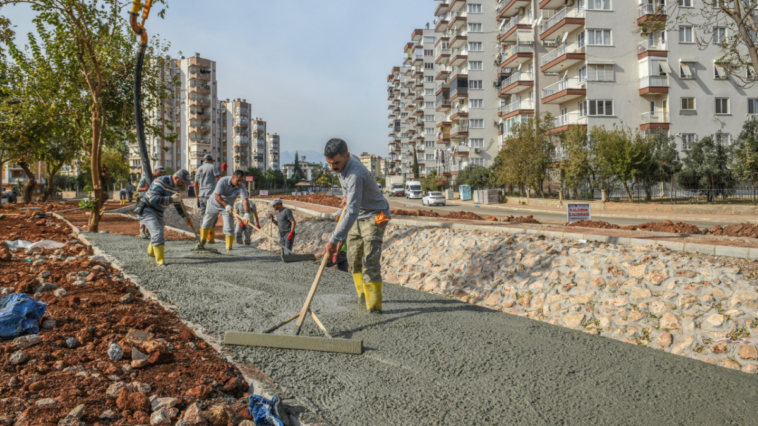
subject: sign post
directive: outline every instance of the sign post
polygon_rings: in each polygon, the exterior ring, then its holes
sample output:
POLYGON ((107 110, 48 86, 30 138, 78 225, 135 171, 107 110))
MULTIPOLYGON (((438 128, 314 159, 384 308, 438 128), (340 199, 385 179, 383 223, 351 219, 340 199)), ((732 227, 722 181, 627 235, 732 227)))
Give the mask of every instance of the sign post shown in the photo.
POLYGON ((567 204, 567 221, 570 223, 581 221, 591 221, 591 209, 590 204, 567 204))

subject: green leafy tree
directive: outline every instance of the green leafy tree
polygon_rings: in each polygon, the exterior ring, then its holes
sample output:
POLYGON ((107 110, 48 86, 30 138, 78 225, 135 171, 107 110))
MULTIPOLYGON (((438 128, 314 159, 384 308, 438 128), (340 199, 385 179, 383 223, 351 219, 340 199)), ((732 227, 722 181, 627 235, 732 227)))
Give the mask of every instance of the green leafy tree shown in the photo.
POLYGON ((474 189, 482 189, 490 186, 492 179, 490 171, 486 168, 479 165, 471 164, 459 172, 457 176, 457 183, 460 185, 470 185, 474 189))
POLYGON ((586 126, 571 125, 566 132, 560 136, 560 142, 563 148, 563 155, 559 160, 562 184, 574 193, 574 198, 578 198, 578 190, 588 179, 591 173, 590 152, 589 147, 588 132, 586 126))
POLYGON ((305 178, 307 176, 302 169, 299 160, 299 155, 297 151, 296 151, 294 164, 293 168, 294 168, 292 180, 295 184, 299 182, 305 178))
POLYGON ((733 171, 736 178, 745 181, 751 182, 753 193, 753 199, 756 203, 756 180, 758 180, 758 120, 754 119, 749 119, 743 124, 743 128, 733 147, 733 171))
POLYGON ((420 173, 420 167, 419 165, 417 156, 418 156, 415 145, 413 147, 413 159, 412 172, 414 176, 414 178, 419 179, 421 178, 420 173))
POLYGON ((668 135, 666 131, 660 130, 653 134, 652 139, 652 160, 654 164, 654 168, 651 180, 654 182, 669 182, 672 196, 674 192, 674 176, 681 171, 682 167, 674 137, 668 135))
POLYGON ((59 172, 65 164, 71 163, 82 152, 84 148, 79 137, 73 132, 73 128, 66 126, 67 121, 63 120, 56 120, 58 125, 54 126, 46 143, 44 144, 45 148, 39 155, 40 159, 45 162, 45 175, 47 182, 46 189, 42 196, 41 201, 46 201, 52 195, 55 190, 54 182, 59 172))
POLYGON ((650 151, 650 143, 648 139, 638 132, 634 132, 628 128, 620 128, 615 126, 611 129, 599 126, 594 126, 591 132, 591 138, 594 144, 593 148, 596 156, 596 166, 603 179, 620 181, 623 186, 629 201, 634 202, 630 184, 636 181, 644 176, 651 160, 650 151))
POLYGON ((436 170, 428 173, 426 177, 421 180, 422 187, 425 192, 432 191, 437 191, 436 181, 437 183, 437 174, 436 170))
POLYGON ((498 185, 513 184, 518 185, 521 191, 528 197, 530 188, 542 194, 543 183, 546 178, 554 147, 547 132, 552 128, 553 118, 549 113, 540 117, 530 118, 526 121, 516 125, 511 130, 511 135, 503 143, 504 147, 499 153, 498 168, 496 172, 498 185))
POLYGON ((682 161, 683 167, 676 180, 682 188, 698 192, 706 198, 709 203, 719 196, 726 196, 735 183, 735 179, 729 167, 729 149, 716 141, 712 136, 707 136, 693 143, 685 152, 685 156, 682 161))

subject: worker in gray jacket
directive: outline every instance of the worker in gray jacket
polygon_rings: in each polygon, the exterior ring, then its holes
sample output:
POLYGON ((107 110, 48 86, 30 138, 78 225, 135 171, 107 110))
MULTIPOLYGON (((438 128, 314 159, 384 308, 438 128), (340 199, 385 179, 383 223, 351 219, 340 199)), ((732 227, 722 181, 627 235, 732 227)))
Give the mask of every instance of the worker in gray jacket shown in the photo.
POLYGON ((231 177, 224 177, 220 179, 207 205, 205 214, 202 222, 200 234, 201 240, 198 244, 198 249, 204 249, 207 238, 211 228, 215 226, 220 213, 223 220, 223 228, 225 236, 227 250, 232 250, 235 237, 234 228, 235 224, 232 212, 235 201, 239 196, 243 201, 243 207, 245 213, 243 217, 247 223, 250 219, 250 209, 247 200, 249 198, 248 193, 243 184, 245 177, 245 172, 241 170, 236 170, 231 177))
POLYGON ((373 175, 358 159, 350 154, 346 142, 340 139, 331 139, 325 146, 325 157, 332 170, 338 173, 344 196, 342 204, 344 216, 326 245, 325 252, 333 259, 339 243, 347 241, 348 262, 352 272, 358 296, 364 299, 369 312, 382 312, 382 293, 381 258, 383 238, 390 216, 389 204, 382 194, 373 175))
MULTIPOLYGON (((215 167, 213 157, 209 154, 204 157, 204 163, 199 167, 195 173, 195 190, 197 198, 197 207, 199 208, 201 217, 205 216, 209 198, 213 196, 214 191, 216 187, 217 181, 221 174, 215 167)), ((215 231, 216 227, 214 222, 210 228, 207 238, 207 243, 215 244, 215 231)))
MULTIPOLYGON (((147 177, 145 175, 140 181, 137 188, 138 194, 138 198, 144 196, 150 188, 147 177)), ((141 223, 140 226, 140 238, 145 239, 150 239, 149 231, 145 225, 141 223)), ((153 178, 156 179, 164 175, 165 173, 165 168, 162 166, 157 166, 153 172, 153 178)))
POLYGON ((236 241, 239 245, 244 243, 247 247, 251 245, 251 236, 253 231, 252 227, 255 226, 259 229, 261 229, 260 222, 255 204, 249 199, 238 199, 234 205, 234 209, 238 215, 243 216, 245 213, 245 208, 244 204, 247 203, 248 211, 254 215, 256 226, 251 222, 245 224, 241 222, 237 222, 235 230, 236 241))

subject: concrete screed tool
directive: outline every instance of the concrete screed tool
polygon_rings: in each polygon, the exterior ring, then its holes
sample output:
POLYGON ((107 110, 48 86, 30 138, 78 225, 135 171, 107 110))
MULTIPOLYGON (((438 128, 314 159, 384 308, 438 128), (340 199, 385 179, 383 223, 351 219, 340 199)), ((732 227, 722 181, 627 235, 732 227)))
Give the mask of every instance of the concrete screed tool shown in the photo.
POLYGON ((300 255, 295 253, 283 246, 277 241, 273 238, 268 235, 263 231, 258 229, 250 224, 250 221, 247 221, 237 213, 233 211, 233 215, 244 225, 249 226, 255 231, 261 234, 265 237, 270 240, 283 249, 283 253, 280 258, 286 263, 302 262, 307 261, 314 261, 318 259, 312 254, 304 255, 300 255))
MULTIPOLYGON (((262 347, 344 353, 349 354, 362 354, 362 340, 348 339, 334 339, 328 332, 322 323, 312 311, 311 305, 330 256, 325 252, 320 267, 308 294, 304 305, 299 313, 283 322, 266 330, 262 334, 235 332, 225 332, 223 344, 262 347), (327 338, 321 338, 298 336, 306 316, 310 315, 327 338), (293 335, 278 335, 268 334, 297 319, 293 335)), ((341 221, 344 215, 340 216, 341 221)))
MULTIPOLYGON (((184 206, 183 202, 180 202, 181 209, 183 211, 187 221, 187 225, 191 228, 194 234, 199 245, 201 244, 201 240, 194 227, 194 225, 189 215, 184 206)), ((200 249, 196 248, 191 251, 202 252, 207 252, 211 253, 220 254, 216 249, 206 248, 200 249)))

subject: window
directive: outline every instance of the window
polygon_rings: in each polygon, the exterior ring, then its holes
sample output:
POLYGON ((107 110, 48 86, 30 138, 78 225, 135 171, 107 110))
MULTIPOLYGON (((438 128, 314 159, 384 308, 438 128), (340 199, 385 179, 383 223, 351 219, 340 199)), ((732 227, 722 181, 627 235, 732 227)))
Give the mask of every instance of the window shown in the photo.
POLYGON ((435 108, 435 102, 425 102, 425 108, 435 108))
POLYGON ((587 7, 587 9, 594 10, 611 10, 611 4, 610 0, 588 0, 587 7))
POLYGON ((681 99, 681 109, 684 110, 695 110, 695 98, 689 97, 684 97, 682 98, 681 99))
POLYGON ((680 77, 683 79, 694 79, 694 73, 695 67, 693 62, 680 62, 680 77))
POLYGON ((424 36, 423 41, 424 44, 434 44, 435 42, 435 37, 433 36, 424 36))
POLYGON ((723 80, 728 79, 729 75, 725 69, 724 68, 724 67, 718 64, 714 64, 714 79, 721 79, 723 80))
POLYGON ((679 42, 682 43, 693 43, 693 30, 691 26, 680 26, 679 29, 679 42))
POLYGON ((484 139, 482 138, 477 138, 475 139, 470 139, 469 142, 469 147, 474 148, 483 148, 484 146, 484 139))
POLYGON ((587 100, 584 108, 580 103, 580 115, 599 116, 614 116, 613 107, 613 100, 587 100))
POLYGON ((425 141, 425 147, 428 148, 434 148, 435 142, 433 141, 425 141))
POLYGON ((483 119, 470 119, 469 122, 469 128, 484 128, 484 126, 483 119))
POLYGON ((715 135, 715 139, 716 143, 726 146, 729 146, 731 143, 731 134, 719 132, 715 135))
POLYGON ((433 96, 434 94, 434 89, 430 88, 426 88, 428 89, 423 89, 425 90, 424 92, 425 96, 433 96))
POLYGON ((713 42, 716 44, 722 44, 726 42, 726 28, 724 27, 714 27, 713 30, 713 42))
POLYGON ((425 154, 425 159, 428 160, 434 160, 434 154, 425 154))
POLYGON ((480 23, 468 23, 468 32, 482 32, 482 24, 480 23))
POLYGON ((469 42, 468 45, 469 46, 468 49, 470 51, 483 51, 483 46, 482 42, 469 42))
POLYGON ((476 165, 486 167, 486 160, 482 158, 469 158, 468 161, 469 165, 476 165))
POLYGON ((401 118, 407 118, 408 113, 407 112, 403 112, 402 114, 401 112, 401 118))
POLYGON ((748 99, 748 114, 758 114, 758 98, 751 98, 753 99, 748 99))
POLYGON ((424 52, 424 56, 434 56, 434 50, 429 49, 425 49, 424 52))
POLYGON ((611 82, 615 80, 614 73, 614 64, 590 64, 587 73, 586 78, 590 81, 607 82, 611 82))
POLYGON ((432 113, 432 115, 425 115, 425 121, 429 122, 433 122, 435 121, 435 117, 432 113))
POLYGON ((469 89, 481 89, 483 88, 483 84, 482 80, 469 80, 469 89))
POLYGON ((428 83, 433 83, 434 81, 434 76, 425 76, 425 82, 428 83))
POLYGON ((680 7, 692 7, 692 1, 694 0, 679 0, 679 2, 678 2, 680 7))
POLYGON ((429 70, 433 70, 434 68, 434 63, 424 63, 424 69, 429 70))
POLYGON ((425 134, 429 135, 433 135, 435 133, 435 129, 433 128, 425 128, 425 134))
POLYGON ((482 13, 482 5, 480 4, 468 4, 468 12, 469 14, 474 13, 482 13))
POLYGON ((469 108, 483 108, 483 100, 481 99, 469 99, 469 108))
POLYGON ((577 49, 581 48, 585 46, 586 37, 585 36, 585 32, 579 32, 576 37, 577 47, 577 49))
POLYGON ((612 42, 611 37, 611 30, 593 29, 587 29, 587 45, 611 45, 612 42))
POLYGON ((468 70, 483 70, 483 62, 481 61, 468 61, 468 70))
POLYGON ((682 139, 682 150, 686 150, 690 149, 692 143, 693 144, 697 139, 697 138, 696 134, 683 134, 681 135, 682 139))
POLYGON ((730 114, 729 103, 729 98, 716 98, 716 114, 730 114))

